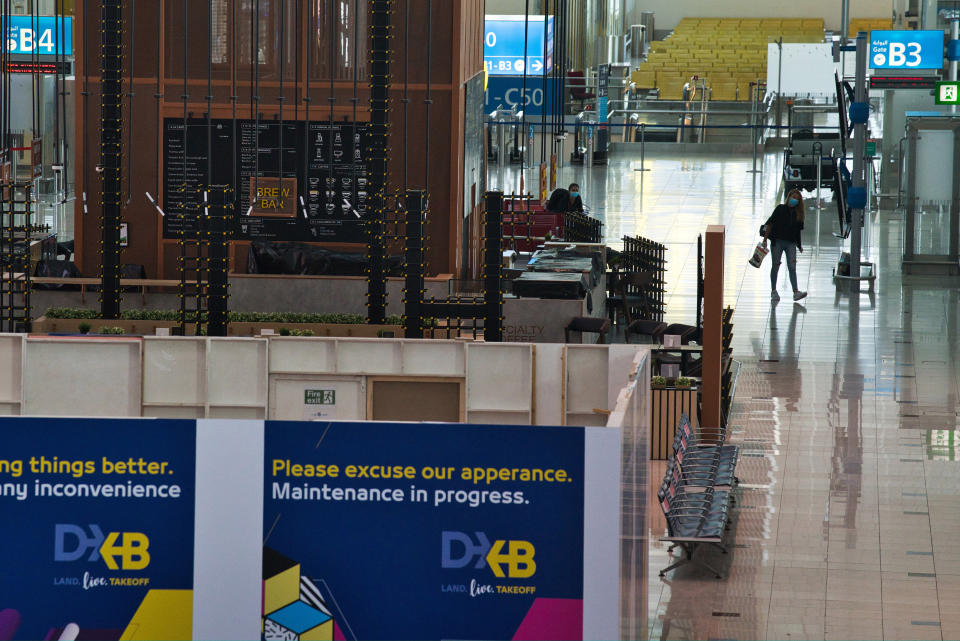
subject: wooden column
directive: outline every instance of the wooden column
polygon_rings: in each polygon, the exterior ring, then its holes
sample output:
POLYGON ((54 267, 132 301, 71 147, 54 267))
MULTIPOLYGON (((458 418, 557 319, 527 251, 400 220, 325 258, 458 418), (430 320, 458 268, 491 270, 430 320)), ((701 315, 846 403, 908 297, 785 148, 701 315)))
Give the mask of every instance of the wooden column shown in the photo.
POLYGON ((725 225, 709 225, 705 234, 703 323, 702 336, 703 351, 701 417, 701 427, 708 436, 714 429, 718 435, 721 424, 721 388, 723 347, 722 342, 722 324, 724 268, 725 225))

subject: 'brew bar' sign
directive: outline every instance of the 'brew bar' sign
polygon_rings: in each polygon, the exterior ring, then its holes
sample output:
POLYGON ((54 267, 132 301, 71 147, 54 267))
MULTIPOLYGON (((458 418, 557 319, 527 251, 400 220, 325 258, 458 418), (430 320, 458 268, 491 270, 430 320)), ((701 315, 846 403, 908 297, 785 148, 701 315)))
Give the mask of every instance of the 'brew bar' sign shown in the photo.
POLYGON ((259 216, 295 217, 297 213, 296 203, 298 199, 296 178, 252 177, 250 179, 250 194, 257 194, 252 203, 252 215, 259 216))

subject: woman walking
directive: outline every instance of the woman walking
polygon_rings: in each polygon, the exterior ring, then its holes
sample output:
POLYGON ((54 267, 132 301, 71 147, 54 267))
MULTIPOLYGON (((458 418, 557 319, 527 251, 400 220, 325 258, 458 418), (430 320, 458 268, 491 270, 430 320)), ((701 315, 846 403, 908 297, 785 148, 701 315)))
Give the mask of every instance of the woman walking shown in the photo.
POLYGON ((793 300, 798 301, 807 296, 807 292, 798 289, 796 270, 797 251, 802 253, 801 232, 804 226, 804 208, 802 196, 799 190, 793 189, 788 192, 785 203, 777 206, 764 226, 764 247, 766 247, 769 239, 773 240, 771 255, 771 298, 773 302, 779 301, 780 297, 777 291, 777 280, 782 255, 786 252, 788 273, 793 291, 793 300))

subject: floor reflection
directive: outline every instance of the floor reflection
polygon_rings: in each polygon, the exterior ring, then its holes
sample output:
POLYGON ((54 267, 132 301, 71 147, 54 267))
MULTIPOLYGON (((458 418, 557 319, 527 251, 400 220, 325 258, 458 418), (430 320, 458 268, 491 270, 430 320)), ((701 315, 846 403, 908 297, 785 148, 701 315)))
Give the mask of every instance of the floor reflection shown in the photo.
MULTIPOLYGON (((639 159, 614 156, 607 168, 571 169, 604 222, 607 240, 614 243, 624 235, 640 235, 668 245, 668 322, 692 322, 696 297, 696 237, 710 222, 727 225, 725 303, 734 306, 734 357, 743 362, 732 411, 731 439, 743 448, 738 474, 742 482, 734 518, 734 542, 727 557, 717 559, 728 578, 719 581, 687 565, 659 580, 658 571, 670 563, 660 537, 665 526, 656 504, 650 505, 649 638, 654 639, 960 639, 960 614, 953 605, 960 599, 960 474, 956 430, 960 383, 956 365, 960 348, 960 279, 901 276, 902 215, 887 211, 870 211, 865 234, 871 241, 863 259, 877 263, 879 274, 872 294, 838 291, 831 276, 844 245, 836 236, 836 213, 830 203, 810 208, 798 270, 800 288, 810 292, 801 307, 786 299, 774 307, 769 300, 769 264, 758 270, 746 265, 760 226, 778 199, 779 159, 773 154, 763 159, 763 174, 749 174, 752 158, 668 157, 647 153, 646 172, 635 172, 639 159)), ((662 480, 663 466, 652 466, 651 482, 662 480)))

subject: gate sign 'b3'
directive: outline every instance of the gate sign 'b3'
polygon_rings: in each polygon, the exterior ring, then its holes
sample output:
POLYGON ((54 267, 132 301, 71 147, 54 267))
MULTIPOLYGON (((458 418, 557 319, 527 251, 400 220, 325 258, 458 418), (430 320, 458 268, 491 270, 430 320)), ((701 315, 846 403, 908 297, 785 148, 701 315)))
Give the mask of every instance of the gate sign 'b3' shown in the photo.
POLYGON ((944 32, 939 30, 909 31, 879 30, 870 32, 870 44, 868 56, 870 68, 907 70, 926 69, 939 69, 943 68, 944 50, 944 32))

